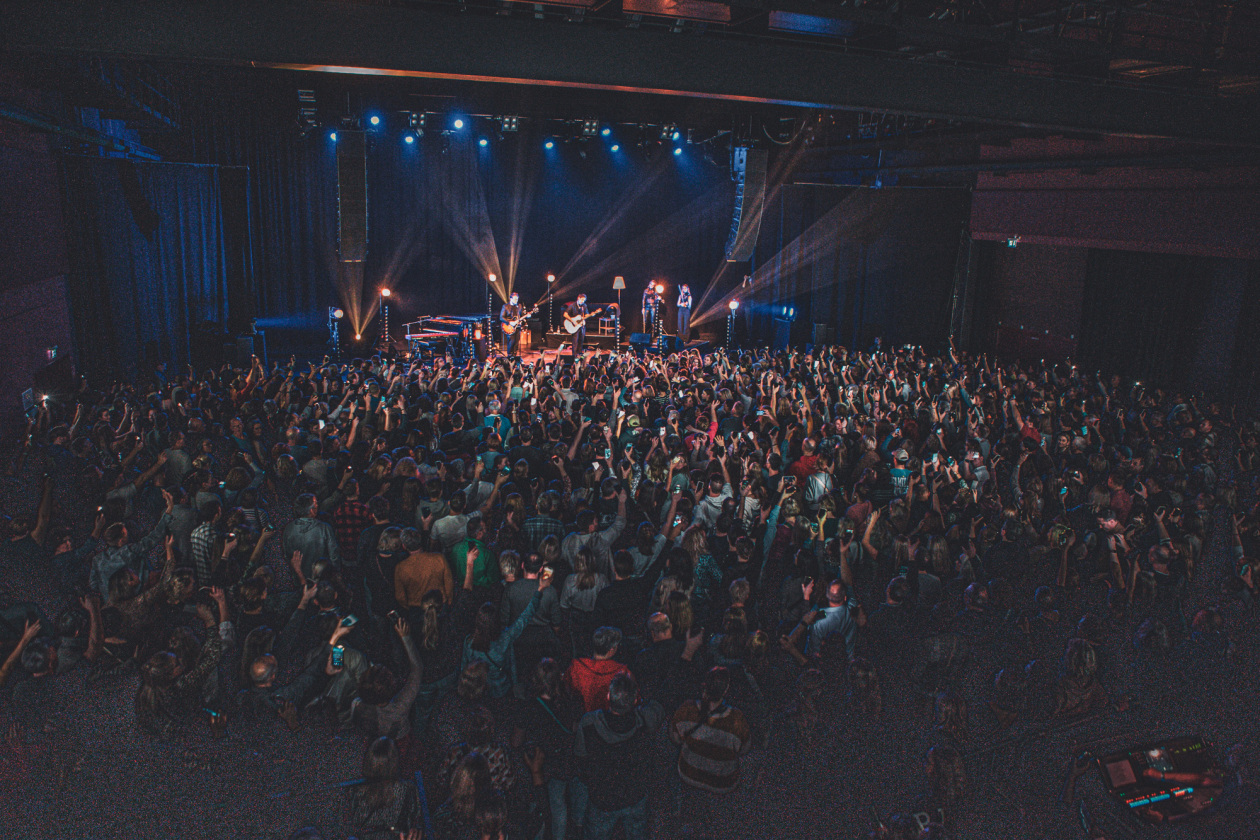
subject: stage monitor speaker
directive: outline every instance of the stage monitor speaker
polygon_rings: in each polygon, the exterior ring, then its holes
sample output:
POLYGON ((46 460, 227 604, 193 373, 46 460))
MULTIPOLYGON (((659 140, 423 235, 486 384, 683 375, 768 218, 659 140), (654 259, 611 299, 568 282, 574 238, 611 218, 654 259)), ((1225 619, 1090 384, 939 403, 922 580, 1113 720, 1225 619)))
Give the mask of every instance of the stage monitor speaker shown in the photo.
POLYGON ((338 199, 338 242, 340 261, 345 262, 362 262, 366 257, 368 226, 366 152, 366 135, 364 131, 338 130, 336 148, 338 199))
POLYGON ((726 248, 726 258, 728 262, 748 261, 751 257, 758 237, 764 205, 767 174, 768 150, 738 147, 733 150, 733 165, 737 186, 732 225, 726 248))
POLYGON ((665 335, 660 343, 660 346, 665 354, 669 354, 682 352, 685 348, 685 344, 679 335, 665 335))
POLYGON ((637 350, 643 350, 649 347, 652 343, 652 339, 650 335, 645 333, 631 333, 628 340, 631 347, 637 350))

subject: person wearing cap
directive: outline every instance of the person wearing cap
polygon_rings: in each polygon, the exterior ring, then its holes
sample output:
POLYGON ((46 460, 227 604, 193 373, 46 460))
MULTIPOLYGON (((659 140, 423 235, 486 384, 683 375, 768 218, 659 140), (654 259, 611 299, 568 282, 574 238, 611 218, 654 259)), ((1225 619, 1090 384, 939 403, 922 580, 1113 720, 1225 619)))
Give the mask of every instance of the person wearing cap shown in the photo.
POLYGON ((913 472, 908 468, 909 453, 902 447, 893 453, 893 465, 890 474, 894 496, 898 498, 907 498, 910 482, 913 472))

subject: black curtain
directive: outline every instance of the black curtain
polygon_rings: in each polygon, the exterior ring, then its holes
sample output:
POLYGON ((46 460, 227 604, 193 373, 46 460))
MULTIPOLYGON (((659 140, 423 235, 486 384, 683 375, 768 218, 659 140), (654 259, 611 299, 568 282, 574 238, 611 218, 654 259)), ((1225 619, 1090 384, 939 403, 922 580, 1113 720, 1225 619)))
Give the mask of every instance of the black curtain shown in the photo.
POLYGON ((226 321, 228 312, 228 270, 224 247, 223 214, 218 171, 213 167, 72 156, 64 156, 62 162, 71 271, 68 292, 76 344, 82 368, 94 375, 135 375, 139 367, 165 360, 182 365, 194 360, 194 340, 209 327, 212 333, 226 321))
POLYGON ((1212 278, 1210 261, 1200 257, 1094 249, 1090 251, 1086 271, 1084 302, 1078 353, 1083 368, 1107 369, 1125 377, 1175 385, 1191 381, 1201 325, 1212 278))
POLYGON ((245 209, 249 233, 248 254, 250 300, 261 327, 279 331, 288 325, 301 329, 322 328, 327 306, 338 301, 335 286, 338 279, 335 148, 324 131, 303 136, 297 131, 295 89, 302 86, 298 76, 218 69, 172 70, 173 76, 183 80, 185 105, 183 110, 188 146, 184 155, 199 163, 248 169, 245 209))
POLYGON ((794 344, 810 343, 821 326, 820 342, 867 347, 878 334, 886 345, 912 342, 933 345, 943 343, 948 335, 950 296, 960 228, 968 210, 965 190, 901 188, 877 189, 788 185, 775 192, 768 201, 754 258, 756 283, 751 306, 744 306, 753 340, 783 342, 785 317, 791 322, 786 335, 794 344))

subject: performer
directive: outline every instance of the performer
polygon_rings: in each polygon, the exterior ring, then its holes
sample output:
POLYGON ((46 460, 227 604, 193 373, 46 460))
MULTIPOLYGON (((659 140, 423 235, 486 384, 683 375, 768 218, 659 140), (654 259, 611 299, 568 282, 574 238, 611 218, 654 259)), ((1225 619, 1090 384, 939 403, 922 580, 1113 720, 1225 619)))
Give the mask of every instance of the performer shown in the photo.
POLYGON ((523 308, 519 302, 519 295, 514 292, 510 295, 508 302, 501 307, 499 318, 503 337, 504 353, 510 356, 518 356, 520 341, 520 330, 521 324, 517 324, 513 327, 511 322, 523 315, 523 308))
POLYGON ((564 316, 567 323, 581 323, 577 333, 572 334, 572 343, 575 360, 583 353, 586 333, 586 325, 585 320, 578 322, 577 319, 590 313, 586 305, 587 299, 586 294, 579 294, 576 301, 569 303, 564 310, 564 316))
POLYGON ((692 306, 692 295, 688 284, 681 284, 679 291, 679 295, 677 303, 677 334, 680 339, 685 342, 689 339, 690 329, 690 321, 692 306))
POLYGON ((657 292, 655 283, 650 281, 644 291, 642 308, 643 318, 643 332, 655 338, 656 328, 656 317, 658 309, 662 302, 661 297, 657 292))

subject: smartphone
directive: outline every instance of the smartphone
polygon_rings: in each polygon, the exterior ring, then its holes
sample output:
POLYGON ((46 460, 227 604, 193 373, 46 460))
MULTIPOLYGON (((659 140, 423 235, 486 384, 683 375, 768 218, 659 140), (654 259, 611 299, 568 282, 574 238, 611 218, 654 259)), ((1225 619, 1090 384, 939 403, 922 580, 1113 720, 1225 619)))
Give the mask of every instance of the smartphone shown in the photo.
POLYGON ((592 469, 596 469, 596 471, 599 467, 599 462, 597 461, 592 461, 591 464, 592 469))
POLYGON ((334 668, 342 668, 344 661, 344 646, 340 645, 336 645, 332 647, 331 654, 331 663, 334 668))
POLYGON ((323 419, 319 419, 318 422, 318 427, 321 429, 325 428, 325 422, 323 419))
POLYGON ((682 516, 676 516, 673 522, 673 527, 677 528, 681 525, 682 521, 682 516))
POLYGON ((612 450, 608 448, 605 448, 603 458, 608 459, 612 457, 612 450))
POLYGON ((531 398, 530 402, 531 406, 535 406, 537 404, 537 400, 536 397, 531 397, 531 398))
POLYGON ((664 437, 666 436, 667 430, 666 428, 661 428, 659 431, 659 436, 663 438, 664 437))
POLYGON ((340 625, 345 628, 350 628, 357 624, 357 618, 352 614, 348 614, 341 620, 340 625))

